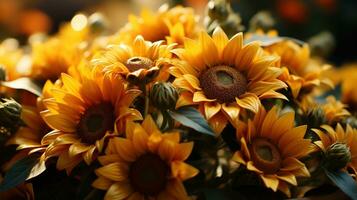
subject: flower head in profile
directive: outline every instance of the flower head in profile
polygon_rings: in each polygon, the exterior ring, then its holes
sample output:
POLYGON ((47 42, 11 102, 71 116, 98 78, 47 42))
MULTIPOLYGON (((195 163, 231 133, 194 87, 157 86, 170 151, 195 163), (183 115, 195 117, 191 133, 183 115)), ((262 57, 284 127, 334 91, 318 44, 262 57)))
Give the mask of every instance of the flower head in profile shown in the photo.
POLYGON ((107 190, 106 194, 104 199, 118 200, 127 199, 189 199, 182 182, 196 175, 198 170, 184 162, 191 153, 193 146, 193 142, 180 143, 180 135, 178 132, 166 133, 161 133, 152 118, 148 115, 141 125, 133 122, 128 123, 126 134, 126 138, 116 137, 110 139, 109 143, 104 155, 99 157, 99 161, 103 166, 99 168, 95 171, 98 177, 92 184, 95 188, 107 190))
POLYGON ((292 41, 288 40, 283 40, 285 41, 278 42, 265 48, 271 54, 280 56, 280 66, 284 69, 284 73, 281 75, 280 79, 287 83, 291 90, 292 94, 294 98, 298 98, 299 94, 303 93, 307 93, 311 91, 315 86, 319 86, 322 84, 333 87, 332 82, 328 79, 321 77, 321 73, 329 68, 329 65, 323 65, 320 61, 312 59, 310 56, 310 47, 306 44, 300 45, 292 41))
MULTIPOLYGON (((342 119, 351 115, 349 111, 345 108, 348 106, 344 104, 333 96, 329 96, 326 98, 326 102, 325 102, 321 104, 317 103, 313 96, 308 95, 302 99, 300 106, 304 114, 308 116, 318 109, 320 109, 322 113, 320 113, 324 116, 319 116, 323 118, 324 118, 323 123, 326 123, 332 125, 332 124, 337 122, 342 119)), ((319 124, 318 126, 322 125, 323 124, 319 124)), ((319 127, 314 127, 317 128, 319 127)))
POLYGON ((216 133, 220 133, 226 125, 228 121, 233 122, 237 121, 242 110, 248 110, 255 113, 258 112, 262 99, 273 98, 287 98, 276 91, 286 87, 286 84, 276 78, 282 73, 282 70, 273 66, 274 62, 278 61, 278 57, 272 56, 264 56, 258 42, 254 42, 243 45, 243 35, 240 33, 228 39, 225 33, 218 27, 211 38, 207 33, 202 32, 197 40, 185 40, 184 48, 180 49, 174 49, 173 52, 180 58, 172 63, 174 66, 170 68, 170 73, 177 78, 173 82, 174 86, 183 89, 178 100, 177 107, 188 105, 198 105, 200 110, 212 126, 216 133))
POLYGON ((112 42, 117 43, 125 43, 130 42, 135 39, 136 35, 142 35, 144 39, 153 42, 163 40, 169 44, 176 43, 182 45, 184 38, 196 38, 199 29, 198 20, 194 13, 193 9, 180 6, 177 6, 169 9, 167 4, 163 6, 159 8, 158 12, 153 12, 149 10, 143 10, 140 16, 130 15, 129 18, 129 22, 120 30, 118 34, 114 37, 112 42))
POLYGON ((41 112, 41 114, 46 124, 54 130, 44 136, 42 142, 49 144, 45 152, 46 159, 54 156, 58 156, 57 169, 66 169, 68 173, 80 162, 83 160, 88 164, 95 159, 98 152, 102 151, 105 138, 110 135, 123 133, 125 129, 125 125, 128 120, 136 120, 141 119, 140 113, 136 110, 129 107, 134 99, 141 93, 137 90, 127 90, 121 78, 114 74, 106 73, 93 69, 83 68, 81 72, 81 79, 76 79, 71 76, 66 74, 61 74, 61 84, 53 84, 48 81, 45 86, 44 91, 46 97, 42 100, 46 110, 41 112))
POLYGON ((315 142, 314 142, 321 150, 324 154, 327 167, 333 170, 346 169, 351 169, 356 176, 357 174, 357 130, 347 125, 345 131, 339 123, 334 130, 330 125, 322 125, 321 128, 323 129, 314 129, 314 132, 319 136, 320 140, 315 142))
POLYGON ((162 41, 152 42, 144 40, 142 36, 137 36, 133 42, 129 44, 125 44, 109 46, 107 51, 96 56, 92 61, 94 65, 106 71, 122 75, 125 79, 131 83, 138 84, 147 83, 156 80, 166 80, 168 77, 167 69, 169 65, 169 60, 172 56, 171 52, 170 52, 174 45, 164 45, 162 41))
POLYGON ((266 187, 270 188, 274 191, 280 190, 289 197, 290 193, 289 185, 297 186, 296 176, 306 177, 310 176, 309 172, 304 164, 299 159, 306 156, 314 150, 313 146, 309 139, 303 139, 307 128, 306 125, 294 127, 294 112, 284 114, 280 116, 277 111, 277 107, 273 107, 268 113, 262 106, 260 110, 256 115, 253 120, 249 120, 245 123, 240 121, 237 127, 236 134, 237 139, 241 147, 240 151, 234 153, 233 160, 245 166, 250 171, 254 172, 260 177, 266 187))

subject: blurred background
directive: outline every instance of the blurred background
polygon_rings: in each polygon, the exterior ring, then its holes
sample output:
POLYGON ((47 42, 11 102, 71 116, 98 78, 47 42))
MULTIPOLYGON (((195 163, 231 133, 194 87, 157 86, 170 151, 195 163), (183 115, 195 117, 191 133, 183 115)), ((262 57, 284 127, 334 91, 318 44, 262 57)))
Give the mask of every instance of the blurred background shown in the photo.
MULTIPOLYGON (((247 28, 249 24, 249 19, 256 15, 260 11, 266 11, 275 21, 274 27, 278 30, 280 35, 298 38, 298 39, 317 43, 330 42, 332 46, 331 50, 325 56, 329 62, 338 65, 348 62, 357 62, 357 43, 355 38, 357 35, 357 0, 345 0, 341 1, 335 0, 231 0, 232 8, 240 14, 243 23, 247 28)), ((104 14, 110 20, 110 28, 112 32, 117 31, 127 20, 128 13, 138 14, 142 8, 149 8, 154 10, 164 3, 176 4, 178 3, 194 7, 198 15, 204 16, 207 0, 173 0, 169 1, 159 0, 62 0, 0 0, 0 41, 8 37, 13 37, 18 39, 21 43, 25 43, 30 35, 38 32, 55 33, 58 29, 60 25, 67 21, 70 21, 73 16, 80 12, 89 15, 98 11, 104 14)))

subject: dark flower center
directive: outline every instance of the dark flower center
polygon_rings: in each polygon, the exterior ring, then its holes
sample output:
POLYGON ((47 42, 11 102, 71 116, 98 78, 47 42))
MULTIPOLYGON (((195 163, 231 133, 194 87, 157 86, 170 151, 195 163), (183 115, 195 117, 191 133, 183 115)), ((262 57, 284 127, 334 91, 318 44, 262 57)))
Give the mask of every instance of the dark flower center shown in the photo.
POLYGON ((238 97, 246 92, 247 84, 247 80, 245 76, 237 70, 235 68, 223 65, 212 67, 202 73, 199 78, 200 84, 204 93, 207 98, 212 99, 216 99, 220 103, 229 103, 234 102, 236 97, 238 97))
POLYGON ((127 60, 125 65, 131 73, 132 72, 133 72, 140 69, 147 69, 151 68, 154 64, 152 60, 148 58, 144 57, 133 57, 127 60))
POLYGON ((169 168, 167 164, 157 155, 149 153, 141 156, 130 166, 129 178, 132 185, 135 190, 145 195, 150 196, 154 196, 159 194, 163 189, 164 191, 167 181, 167 177, 169 172, 169 168))
POLYGON ((104 136, 107 131, 112 131, 114 128, 115 117, 113 111, 114 109, 111 103, 101 103, 92 106, 88 108, 82 116, 79 123, 77 127, 77 132, 83 142, 90 144, 94 144, 96 140, 100 139, 104 136))
POLYGON ((270 174, 275 173, 280 169, 282 160, 281 155, 278 149, 275 144, 274 144, 268 140, 263 138, 255 138, 252 142, 252 143, 250 147, 250 151, 254 165, 265 173, 270 174))

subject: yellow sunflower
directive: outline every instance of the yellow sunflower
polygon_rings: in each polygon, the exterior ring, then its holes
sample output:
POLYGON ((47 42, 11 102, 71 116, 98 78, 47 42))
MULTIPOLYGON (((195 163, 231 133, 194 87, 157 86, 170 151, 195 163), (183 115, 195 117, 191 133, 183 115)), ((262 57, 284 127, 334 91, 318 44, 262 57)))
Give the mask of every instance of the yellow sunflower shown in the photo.
POLYGON ((88 24, 84 24, 84 26, 79 28, 72 24, 68 23, 62 26, 58 34, 52 37, 45 41, 36 41, 32 43, 32 51, 31 55, 32 59, 32 68, 30 76, 36 79, 45 80, 49 79, 54 81, 54 80, 58 79, 61 73, 67 73, 68 68, 71 66, 76 66, 81 60, 84 55, 86 49, 88 48, 91 37, 88 24))
POLYGON ((106 194, 104 198, 109 200, 136 199, 189 199, 182 182, 196 175, 198 170, 184 162, 191 153, 193 146, 193 142, 180 143, 180 134, 176 132, 162 134, 151 117, 147 116, 142 124, 128 123, 126 131, 126 138, 115 137, 110 139, 105 155, 98 158, 102 166, 95 171, 98 177, 92 184, 95 188, 107 190, 106 194))
POLYGON ((289 85, 292 92, 293 97, 297 98, 301 92, 310 92, 314 86, 319 86, 323 84, 333 87, 332 83, 329 79, 321 77, 321 73, 326 70, 331 66, 321 63, 323 62, 318 60, 310 58, 310 50, 307 44, 300 45, 290 40, 285 40, 280 42, 276 43, 265 48, 269 53, 280 56, 280 66, 283 67, 284 71, 280 78, 289 85))
POLYGON ((169 9, 167 5, 163 5, 163 6, 159 8, 158 12, 153 12, 146 9, 142 11, 140 16, 129 15, 129 22, 113 37, 112 42, 115 43, 123 43, 130 42, 135 39, 136 35, 141 35, 145 38, 143 39, 153 42, 161 40, 165 40, 169 44, 174 43, 183 44, 184 37, 192 38, 196 38, 198 31, 200 28, 198 24, 198 19, 195 15, 193 9, 180 6, 178 6, 169 9))
POLYGON ((283 72, 280 68, 273 67, 273 63, 279 59, 275 56, 263 56, 258 41, 243 45, 243 37, 242 33, 237 34, 229 40, 224 32, 218 27, 214 32, 212 38, 206 32, 201 32, 198 40, 185 40, 184 49, 174 49, 173 52, 179 57, 179 61, 173 61, 174 66, 170 68, 170 73, 177 78, 173 81, 173 85, 184 90, 180 95, 177 105, 179 107, 187 105, 198 104, 199 108, 216 132, 220 133, 229 121, 233 122, 237 121, 241 110, 246 109, 256 113, 260 107, 262 99, 271 98, 287 98, 283 95, 275 91, 287 87, 282 81, 276 78, 283 72))
POLYGON ((333 159, 331 160, 326 160, 332 162, 331 165, 339 168, 352 169, 355 175, 357 175, 357 129, 353 129, 348 124, 345 131, 340 124, 337 124, 335 131, 331 126, 325 125, 321 126, 322 130, 317 129, 313 129, 315 133, 320 137, 320 141, 313 142, 324 152, 327 159, 333 159))
POLYGON ((56 37, 44 42, 37 42, 32 45, 32 65, 31 72, 30 76, 35 79, 44 80, 50 79, 51 80, 55 80, 59 77, 61 73, 65 73, 70 66, 78 63, 81 55, 81 51, 77 44, 69 43, 56 37))
POLYGON ((153 80, 166 80, 168 77, 167 67, 169 66, 169 60, 172 56, 171 52, 170 52, 174 45, 164 45, 162 41, 152 42, 144 40, 142 36, 137 36, 133 42, 129 44, 125 44, 109 46, 107 51, 94 57, 92 61, 93 65, 103 69, 103 71, 107 71, 120 74, 128 81, 135 84, 141 84, 150 82, 153 80))
POLYGON ((262 106, 260 110, 256 115, 253 120, 249 119, 247 123, 239 122, 236 132, 237 139, 240 143, 241 149, 235 153, 232 159, 240 164, 245 165, 248 170, 256 173, 261 179, 266 187, 270 188, 274 191, 280 190, 290 198, 289 185, 297 185, 296 176, 308 177, 310 175, 305 164, 298 160, 307 155, 314 150, 313 146, 309 139, 303 139, 307 128, 306 125, 294 127, 294 113, 292 112, 278 116, 277 107, 274 107, 267 113, 262 106))
POLYGON ((44 90, 47 97, 43 99, 43 103, 47 110, 40 112, 46 124, 54 130, 44 136, 41 143, 49 143, 45 153, 45 158, 59 156, 57 163, 57 169, 66 169, 68 174, 82 159, 88 164, 92 162, 96 156, 96 154, 102 150, 105 138, 110 135, 119 133, 120 134, 124 131, 125 125, 127 120, 136 120, 141 119, 140 113, 136 110, 129 107, 136 96, 141 93, 137 90, 126 90, 120 77, 114 74, 102 73, 97 70, 93 69, 84 68, 81 74, 81 79, 76 79, 66 74, 61 74, 61 83, 56 85, 49 83, 46 84, 44 90))

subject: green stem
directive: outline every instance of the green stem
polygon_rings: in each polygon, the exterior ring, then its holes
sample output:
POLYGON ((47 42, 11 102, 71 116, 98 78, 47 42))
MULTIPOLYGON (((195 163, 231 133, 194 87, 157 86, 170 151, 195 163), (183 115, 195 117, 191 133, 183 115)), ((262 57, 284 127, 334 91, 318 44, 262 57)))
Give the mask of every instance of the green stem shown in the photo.
POLYGON ((149 98, 148 93, 146 89, 146 84, 142 84, 140 87, 141 91, 142 90, 145 100, 144 106, 144 110, 143 117, 145 118, 147 116, 149 109, 149 98))

